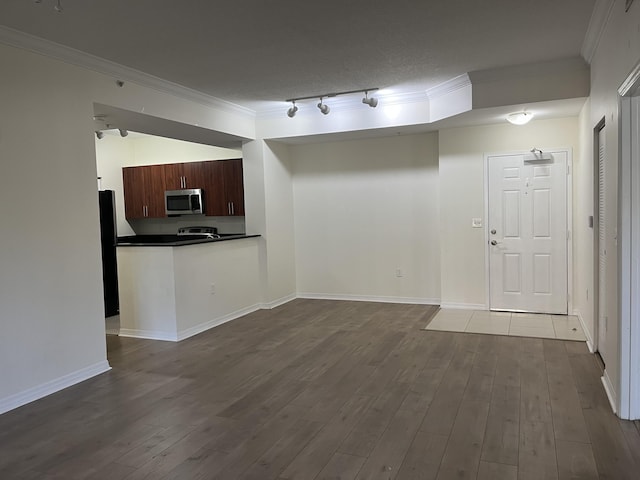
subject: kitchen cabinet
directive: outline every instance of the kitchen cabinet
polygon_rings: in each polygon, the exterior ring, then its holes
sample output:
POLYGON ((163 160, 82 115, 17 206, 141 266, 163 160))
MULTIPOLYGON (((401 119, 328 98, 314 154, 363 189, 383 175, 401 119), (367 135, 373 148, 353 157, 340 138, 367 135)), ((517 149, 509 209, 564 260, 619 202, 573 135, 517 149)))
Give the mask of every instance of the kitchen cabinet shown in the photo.
POLYGON ((243 180, 242 159, 233 159, 208 162, 202 162, 206 164, 204 170, 207 188, 205 192, 206 215, 211 216, 244 216, 244 193, 243 180))
POLYGON ((163 165, 165 178, 165 186, 167 190, 191 189, 196 188, 204 188, 205 183, 204 164, 212 162, 192 162, 190 163, 185 163, 169 164, 163 165))
POLYGON ((127 219, 150 218, 159 218, 165 216, 164 199, 165 181, 163 165, 150 165, 152 166, 132 167, 127 167, 123 168, 123 180, 125 207, 125 215, 127 219))
POLYGON ((152 218, 165 218, 164 191, 197 188, 204 190, 205 214, 209 216, 245 216, 242 159, 210 161, 156 165, 123 168, 123 179, 125 203, 125 214, 127 219, 152 218))

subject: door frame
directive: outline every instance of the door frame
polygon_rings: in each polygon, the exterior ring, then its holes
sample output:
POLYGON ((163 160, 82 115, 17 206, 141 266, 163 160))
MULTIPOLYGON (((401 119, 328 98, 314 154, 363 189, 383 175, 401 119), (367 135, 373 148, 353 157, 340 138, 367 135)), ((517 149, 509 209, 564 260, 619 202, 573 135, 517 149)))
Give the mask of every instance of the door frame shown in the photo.
MULTIPOLYGON (((567 153, 566 198, 566 208, 567 232, 566 236, 567 248, 567 315, 574 315, 573 304, 573 197, 572 183, 573 163, 572 150, 569 146, 559 148, 541 148, 544 153, 567 153)), ((490 310, 490 239, 488 226, 489 212, 489 175, 488 162, 490 157, 523 155, 530 153, 530 149, 526 151, 516 151, 492 153, 484 153, 484 215, 485 267, 485 306, 486 310, 490 310)))
POLYGON ((618 112, 619 129, 618 134, 619 148, 618 163, 618 266, 619 289, 618 293, 619 319, 619 329, 620 389, 618 403, 619 416, 624 419, 640 419, 640 370, 634 367, 640 362, 640 299, 636 293, 640 287, 640 222, 637 217, 640 213, 640 170, 637 165, 640 154, 640 121, 633 122, 633 114, 636 113, 636 120, 640 120, 640 63, 638 63, 618 90, 619 107, 618 112))

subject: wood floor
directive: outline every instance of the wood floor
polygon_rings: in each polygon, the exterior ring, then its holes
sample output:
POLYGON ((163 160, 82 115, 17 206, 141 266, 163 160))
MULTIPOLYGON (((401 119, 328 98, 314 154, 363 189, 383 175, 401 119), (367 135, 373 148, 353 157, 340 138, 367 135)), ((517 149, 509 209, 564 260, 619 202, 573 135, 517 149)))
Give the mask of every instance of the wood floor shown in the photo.
POLYGON ((112 371, 0 417, 0 478, 4 480, 103 479, 115 480, 216 479, 397 479, 477 479, 481 480, 602 479, 640 479, 640 437, 633 422, 620 421, 611 413, 595 359, 580 342, 431 331, 421 331, 435 307, 314 300, 297 300, 271 311, 259 311, 177 344, 108 336, 108 353, 112 371))

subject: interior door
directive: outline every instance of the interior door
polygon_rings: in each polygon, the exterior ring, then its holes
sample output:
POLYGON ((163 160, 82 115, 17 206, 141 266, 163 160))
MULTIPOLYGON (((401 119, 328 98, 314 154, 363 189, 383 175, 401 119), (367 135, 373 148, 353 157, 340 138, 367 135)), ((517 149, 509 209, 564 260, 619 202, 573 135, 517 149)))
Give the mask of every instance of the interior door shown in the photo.
POLYGON ((567 264, 567 194, 566 189, 567 151, 552 152, 550 160, 540 160, 526 161, 524 155, 492 156, 488 158, 489 258, 490 309, 497 310, 560 314, 567 314, 568 269, 567 264))
POLYGON ((603 125, 597 133, 597 146, 598 154, 597 177, 597 198, 596 202, 597 220, 597 233, 596 242, 598 255, 597 272, 597 287, 596 306, 598 326, 597 327, 597 348, 603 360, 606 358, 607 310, 606 297, 607 299, 606 278, 607 274, 606 213, 605 164, 605 130, 603 125))

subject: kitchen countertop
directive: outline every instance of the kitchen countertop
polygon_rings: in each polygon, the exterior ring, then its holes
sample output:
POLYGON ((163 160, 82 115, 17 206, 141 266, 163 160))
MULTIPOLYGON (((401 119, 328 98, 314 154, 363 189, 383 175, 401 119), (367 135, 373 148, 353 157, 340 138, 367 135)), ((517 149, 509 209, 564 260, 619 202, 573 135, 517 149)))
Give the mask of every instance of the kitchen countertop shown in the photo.
POLYGON ((143 235, 118 237, 117 246, 128 247, 174 247, 199 244, 211 243, 248 238, 253 238, 261 236, 259 235, 233 234, 220 234, 220 238, 207 238, 203 235, 184 236, 172 235, 143 235))

